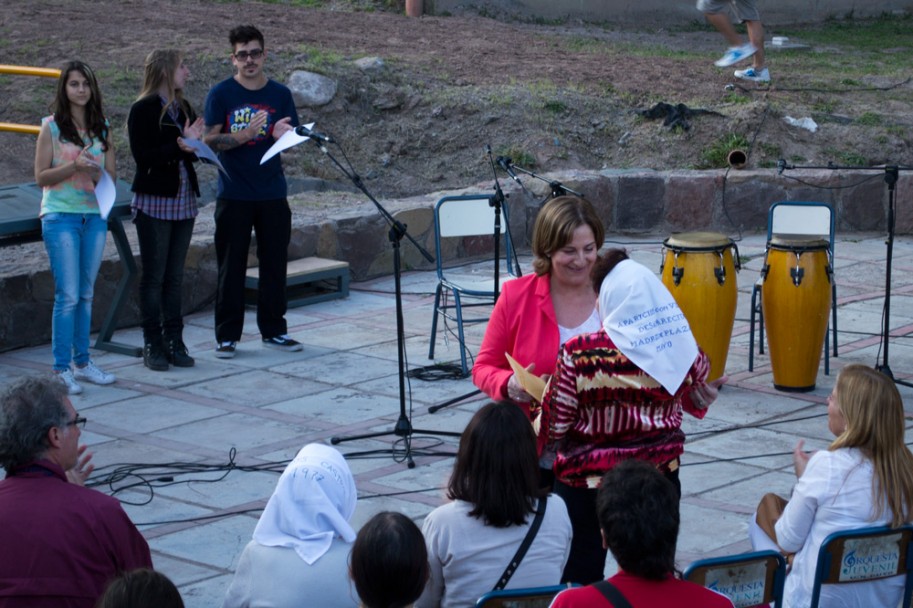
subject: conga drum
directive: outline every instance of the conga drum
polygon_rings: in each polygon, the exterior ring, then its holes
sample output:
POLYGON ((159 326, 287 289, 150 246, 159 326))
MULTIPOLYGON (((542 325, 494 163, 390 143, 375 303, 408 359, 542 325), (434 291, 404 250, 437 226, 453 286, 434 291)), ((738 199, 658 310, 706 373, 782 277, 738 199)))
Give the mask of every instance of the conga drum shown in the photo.
POLYGON ((828 241, 798 235, 789 237, 773 236, 768 246, 764 267, 761 293, 763 314, 775 389, 796 392, 814 390, 828 324, 828 317, 831 306, 831 290, 832 272, 828 260, 828 241))
POLYGON ((661 267, 662 281, 672 294, 688 321, 697 343, 710 359, 711 369, 708 380, 716 379, 724 374, 735 316, 737 300, 737 287, 738 251, 734 242, 723 234, 708 232, 694 232, 672 235, 664 241, 664 259, 661 267))

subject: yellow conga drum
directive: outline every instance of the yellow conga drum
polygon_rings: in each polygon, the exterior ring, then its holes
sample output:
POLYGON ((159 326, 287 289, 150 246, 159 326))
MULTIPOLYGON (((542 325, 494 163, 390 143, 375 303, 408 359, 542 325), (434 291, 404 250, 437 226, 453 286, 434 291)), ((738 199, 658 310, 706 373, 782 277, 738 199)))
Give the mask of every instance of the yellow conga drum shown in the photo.
POLYGON ((763 313, 775 388, 785 391, 801 392, 814 390, 828 324, 828 317, 831 306, 831 292, 832 270, 828 262, 828 242, 812 237, 796 236, 773 236, 768 246, 763 272, 763 280, 761 292, 763 313))
POLYGON ((710 359, 711 369, 708 380, 716 379, 724 374, 735 316, 737 300, 737 287, 738 251, 734 242, 723 234, 708 232, 694 232, 672 235, 664 241, 664 259, 661 267, 662 281, 672 294, 688 321, 696 341, 710 359))

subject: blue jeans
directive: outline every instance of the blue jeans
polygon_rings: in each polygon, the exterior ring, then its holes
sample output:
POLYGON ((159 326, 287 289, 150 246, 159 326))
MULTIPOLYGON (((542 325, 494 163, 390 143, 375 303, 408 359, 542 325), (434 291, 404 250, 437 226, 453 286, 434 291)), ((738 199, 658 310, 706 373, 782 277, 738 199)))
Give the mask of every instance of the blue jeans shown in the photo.
POLYGON ((142 317, 142 326, 145 343, 153 343, 163 337, 167 340, 181 339, 183 327, 182 314, 182 287, 184 266, 192 235, 195 222, 193 218, 184 220, 163 220, 152 217, 138 210, 134 221, 139 242, 142 273, 139 285, 140 306, 142 317))
POLYGON ((97 214, 49 213, 42 217, 42 233, 55 283, 55 293, 52 323, 52 348, 55 372, 69 369, 72 360, 77 366, 85 366, 89 361, 89 339, 94 285, 102 260, 108 223, 97 214))

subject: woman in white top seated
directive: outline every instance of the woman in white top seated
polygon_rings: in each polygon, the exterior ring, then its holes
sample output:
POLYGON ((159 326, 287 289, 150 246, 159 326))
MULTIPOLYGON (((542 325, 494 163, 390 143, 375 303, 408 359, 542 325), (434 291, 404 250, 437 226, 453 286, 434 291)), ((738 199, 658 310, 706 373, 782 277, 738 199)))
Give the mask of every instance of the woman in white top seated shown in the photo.
MULTIPOLYGON (((883 374, 863 365, 849 365, 840 372, 834 389, 828 399, 828 428, 836 437, 827 449, 810 454, 803 451, 803 440, 794 449, 794 464, 798 481, 789 500, 775 526, 775 539, 769 538, 754 520, 751 525, 752 544, 757 549, 772 549, 795 554, 785 586, 784 608, 803 608, 810 605, 816 562, 820 547, 826 537, 834 532, 888 524, 895 527, 910 521, 913 514, 913 455, 904 443, 904 413, 902 399, 892 380, 883 374)), ((823 586, 819 606, 831 608, 853 608, 865 606, 896 607, 901 600, 904 580, 901 576, 879 580, 823 586)))
POLYGON ((495 587, 529 531, 540 502, 545 500, 545 512, 538 532, 505 588, 535 587, 558 584, 568 556, 571 538, 571 526, 566 507, 560 497, 539 490, 536 435, 525 413, 513 404, 503 402, 486 404, 471 419, 462 435, 447 494, 452 501, 432 511, 426 518, 422 529, 428 550, 431 577, 425 591, 415 604, 416 608, 461 607, 474 605, 477 599, 495 587))
POLYGON ((302 448, 282 474, 253 533, 253 539, 242 552, 235 575, 223 603, 223 608, 246 608, 250 607, 293 608, 308 606, 356 608, 359 604, 348 578, 348 556, 357 535, 349 523, 355 509, 357 496, 353 476, 343 456, 334 448, 321 444, 308 444, 302 448))

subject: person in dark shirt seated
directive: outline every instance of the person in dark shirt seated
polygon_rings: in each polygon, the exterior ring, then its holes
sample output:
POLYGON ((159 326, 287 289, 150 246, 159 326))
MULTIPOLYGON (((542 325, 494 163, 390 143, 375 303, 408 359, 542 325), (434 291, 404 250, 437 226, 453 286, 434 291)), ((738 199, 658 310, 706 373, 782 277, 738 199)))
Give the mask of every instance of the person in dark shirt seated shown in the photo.
POLYGON ((90 456, 78 442, 87 420, 76 412, 67 395, 67 387, 55 379, 30 377, 14 382, 0 398, 0 464, 7 473, 0 485, 0 608, 28 606, 32 608, 92 608, 110 580, 125 571, 153 567, 148 544, 115 498, 82 486, 92 469, 90 456))

